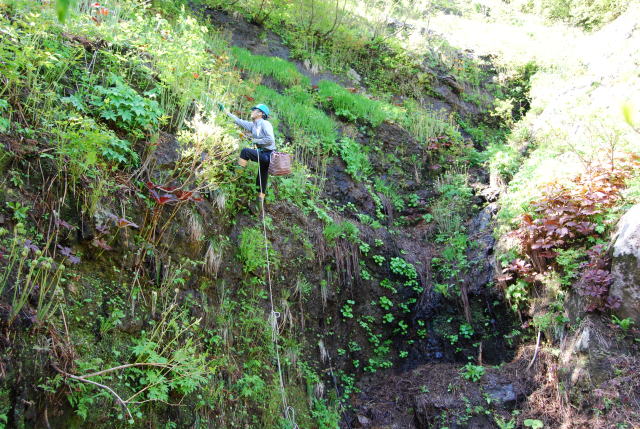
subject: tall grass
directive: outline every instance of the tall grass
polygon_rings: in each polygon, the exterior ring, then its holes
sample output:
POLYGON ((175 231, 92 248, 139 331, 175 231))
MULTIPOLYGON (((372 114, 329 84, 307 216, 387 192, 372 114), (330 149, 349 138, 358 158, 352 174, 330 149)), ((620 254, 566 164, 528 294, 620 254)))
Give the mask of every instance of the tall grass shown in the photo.
POLYGON ((304 102, 303 90, 299 88, 294 89, 282 95, 275 91, 264 86, 260 85, 255 90, 255 101, 269 103, 273 108, 275 115, 284 121, 293 134, 316 144, 320 147, 326 149, 330 149, 337 138, 336 123, 322 111, 317 109, 307 102, 304 102))
POLYGON ((356 94, 335 83, 330 81, 323 80, 318 83, 318 94, 321 102, 324 107, 332 109, 336 115, 350 121, 362 121, 367 122, 374 126, 380 125, 383 121, 388 120, 394 121, 401 117, 402 113, 400 109, 388 103, 370 99, 362 95, 356 94))
POLYGON ((263 75, 272 77, 281 84, 287 87, 298 85, 310 85, 309 78, 301 74, 292 63, 277 57, 264 56, 260 55, 254 55, 244 48, 236 47, 232 47, 231 52, 237 63, 240 68, 263 75))
POLYGON ((407 111, 404 117, 402 125, 422 144, 433 138, 445 135, 459 141, 462 140, 462 136, 453 122, 451 118, 438 111, 429 111, 423 108, 415 100, 408 100, 403 104, 407 111))

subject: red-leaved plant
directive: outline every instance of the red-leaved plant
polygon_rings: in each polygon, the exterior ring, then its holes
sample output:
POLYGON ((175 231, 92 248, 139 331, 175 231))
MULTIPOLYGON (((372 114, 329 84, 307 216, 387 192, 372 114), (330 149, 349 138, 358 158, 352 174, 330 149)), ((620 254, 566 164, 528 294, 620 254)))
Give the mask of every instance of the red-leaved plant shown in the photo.
POLYGON ((587 251, 590 260, 580 266, 584 269, 576 285, 576 288, 579 294, 587 299, 587 303, 585 311, 592 312, 618 308, 621 304, 620 298, 609 295, 609 289, 613 281, 613 278, 609 270, 609 265, 610 261, 606 254, 606 248, 602 245, 596 245, 587 251))
MULTIPOLYGON (((497 280, 504 286, 518 278, 534 284, 537 275, 544 273, 554 266, 557 250, 586 245, 590 239, 600 238, 605 231, 605 225, 600 222, 603 214, 617 203, 627 180, 640 165, 638 157, 633 156, 616 163, 614 168, 595 168, 575 178, 571 186, 555 183, 549 185, 541 198, 531 204, 532 212, 523 214, 519 227, 511 233, 522 245, 524 259, 515 259, 497 280)), ((601 248, 595 245, 589 252, 590 260, 582 266, 583 271, 577 285, 578 294, 588 297, 587 311, 592 311, 614 308, 620 304, 615 298, 607 296, 612 279, 607 267, 607 261, 601 248)))

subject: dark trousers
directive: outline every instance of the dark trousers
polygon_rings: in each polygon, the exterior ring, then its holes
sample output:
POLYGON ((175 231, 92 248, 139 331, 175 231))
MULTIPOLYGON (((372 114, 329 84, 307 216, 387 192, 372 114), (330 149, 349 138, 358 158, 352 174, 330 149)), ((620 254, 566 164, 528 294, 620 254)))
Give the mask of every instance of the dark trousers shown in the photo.
POLYGON ((240 155, 240 159, 249 160, 257 162, 259 158, 259 172, 256 181, 256 186, 260 193, 266 193, 268 177, 268 172, 270 161, 271 150, 261 150, 246 148, 242 148, 240 155))

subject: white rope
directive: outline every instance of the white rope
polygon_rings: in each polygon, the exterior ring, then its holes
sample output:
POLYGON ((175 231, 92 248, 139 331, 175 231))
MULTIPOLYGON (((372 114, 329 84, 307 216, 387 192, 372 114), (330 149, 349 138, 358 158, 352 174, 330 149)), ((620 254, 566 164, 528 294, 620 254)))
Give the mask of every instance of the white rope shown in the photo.
MULTIPOLYGON (((268 246, 264 205, 264 198, 259 198, 261 206, 261 211, 265 250, 267 273, 267 278, 269 289, 270 304, 271 310, 270 320, 272 328, 272 340, 274 344, 280 387, 281 395, 283 406, 283 413, 286 419, 292 423, 292 429, 300 429, 295 421, 295 412, 294 408, 288 405, 287 400, 279 353, 278 332, 278 320, 281 314, 275 310, 272 287, 268 246)), ((258 173, 260 192, 264 194, 262 184, 260 149, 256 147, 258 163, 258 173)))

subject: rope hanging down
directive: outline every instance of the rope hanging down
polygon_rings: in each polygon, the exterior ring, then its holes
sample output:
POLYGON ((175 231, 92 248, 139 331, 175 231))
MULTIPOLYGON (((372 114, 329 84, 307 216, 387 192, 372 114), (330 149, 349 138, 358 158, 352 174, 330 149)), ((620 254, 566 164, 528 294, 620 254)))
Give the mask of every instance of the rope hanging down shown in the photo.
MULTIPOLYGON (((285 389, 284 378, 282 372, 281 363, 279 354, 278 331, 278 320, 280 313, 276 311, 274 306, 272 286, 269 257, 264 205, 264 198, 259 198, 261 207, 261 214, 265 248, 265 252, 267 272, 267 280, 269 288, 270 305, 271 309, 270 321, 272 328, 272 341, 274 344, 280 387, 281 397, 283 405, 283 414, 286 420, 292 422, 292 429, 300 429, 295 421, 295 412, 294 408, 288 405, 285 389)), ((260 170, 261 166, 260 149, 256 148, 257 153, 259 186, 261 193, 263 190, 260 170)))

